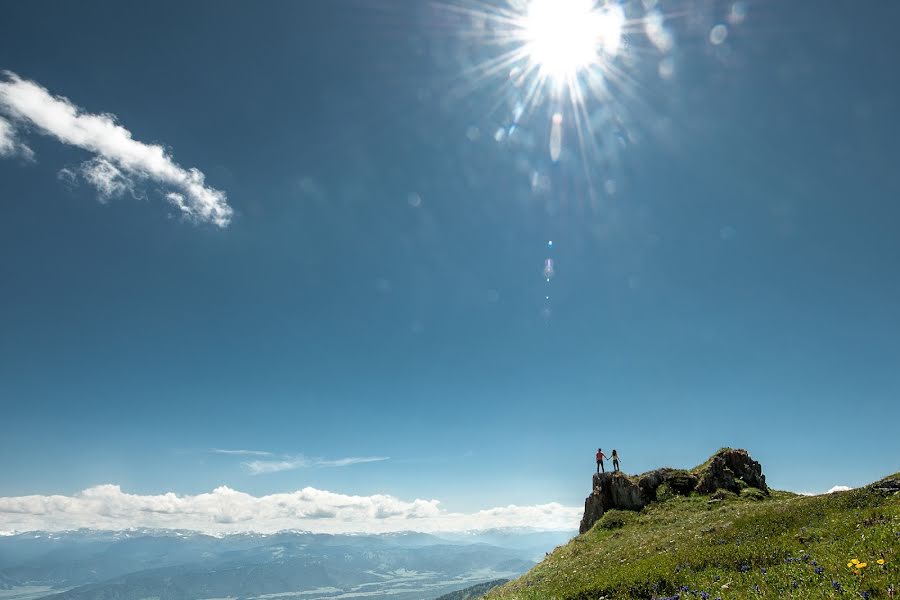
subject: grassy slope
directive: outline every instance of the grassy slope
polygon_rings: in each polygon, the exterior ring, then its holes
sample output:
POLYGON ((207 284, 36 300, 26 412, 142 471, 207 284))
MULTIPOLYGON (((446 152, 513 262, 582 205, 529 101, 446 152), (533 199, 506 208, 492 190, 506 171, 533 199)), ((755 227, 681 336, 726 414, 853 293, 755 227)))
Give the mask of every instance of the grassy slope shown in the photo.
POLYGON ((740 497, 729 493, 724 501, 710 504, 708 496, 677 497, 650 505, 638 514, 611 510, 591 530, 560 547, 523 577, 489 593, 485 598, 493 600, 546 600, 616 598, 660 598, 679 594, 681 598, 726 598, 866 598, 888 598, 890 585, 900 600, 900 497, 867 488, 810 498, 777 491, 766 497, 747 489, 740 497), (846 566, 852 558, 869 563, 859 576, 846 566), (883 567, 875 563, 880 557, 886 561, 883 567))

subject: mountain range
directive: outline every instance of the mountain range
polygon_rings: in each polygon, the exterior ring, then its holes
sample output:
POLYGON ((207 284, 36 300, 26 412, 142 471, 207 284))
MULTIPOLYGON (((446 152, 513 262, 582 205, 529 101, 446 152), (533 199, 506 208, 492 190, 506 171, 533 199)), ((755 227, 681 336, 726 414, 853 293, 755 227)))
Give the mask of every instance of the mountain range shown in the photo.
POLYGON ((517 576, 528 570, 546 552, 570 538, 573 532, 548 532, 515 529, 457 533, 438 536, 413 532, 381 535, 330 535, 293 531, 265 535, 250 533, 217 537, 189 531, 163 530, 32 532, 0 536, 0 600, 121 600, 284 599, 306 600, 384 596, 398 600, 428 599, 486 581, 517 576))

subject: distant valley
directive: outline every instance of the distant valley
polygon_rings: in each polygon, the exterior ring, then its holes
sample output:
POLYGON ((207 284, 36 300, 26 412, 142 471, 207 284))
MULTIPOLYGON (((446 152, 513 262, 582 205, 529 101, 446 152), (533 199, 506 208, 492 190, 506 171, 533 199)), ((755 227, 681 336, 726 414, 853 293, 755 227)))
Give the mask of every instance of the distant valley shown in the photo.
POLYGON ((301 532, 284 532, 270 535, 240 534, 217 537, 186 531, 137 530, 118 532, 83 530, 59 533, 33 532, 0 537, 0 600, 148 600, 192 600, 215 599, 256 600, 321 600, 381 597, 397 600, 429 599, 490 580, 515 577, 527 571, 547 552, 568 540, 575 532, 544 532, 515 529, 439 535, 412 533, 377 535, 326 535, 301 532))

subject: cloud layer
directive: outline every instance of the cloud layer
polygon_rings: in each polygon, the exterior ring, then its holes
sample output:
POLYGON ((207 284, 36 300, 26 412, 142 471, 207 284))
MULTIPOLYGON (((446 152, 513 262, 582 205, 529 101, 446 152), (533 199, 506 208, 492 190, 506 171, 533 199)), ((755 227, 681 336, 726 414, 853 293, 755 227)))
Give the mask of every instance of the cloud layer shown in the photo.
POLYGON ((204 173, 194 168, 186 169, 177 164, 162 145, 147 144, 134 140, 130 131, 118 124, 113 115, 87 113, 64 97, 54 96, 46 89, 35 82, 23 79, 11 72, 5 72, 0 80, 0 132, 0 157, 18 153, 31 157, 30 148, 16 141, 16 134, 24 129, 32 129, 56 139, 64 144, 80 148, 95 155, 76 171, 68 170, 69 174, 78 174, 87 182, 97 188, 102 200, 128 193, 134 194, 140 183, 151 183, 163 189, 164 197, 188 219, 224 227, 230 223, 233 212, 227 202, 225 192, 206 186, 204 173))
POLYGON ((575 529, 581 516, 581 509, 553 503, 531 506, 506 506, 469 513, 454 513, 443 510, 437 500, 404 501, 388 495, 356 496, 340 494, 308 487, 298 491, 257 497, 222 486, 204 494, 185 496, 168 493, 160 495, 137 495, 124 493, 118 485, 103 485, 87 489, 74 495, 0 497, 0 530, 28 531, 39 530, 55 531, 88 528, 117 530, 136 527, 189 529, 214 534, 251 531, 269 533, 287 529, 298 529, 327 533, 416 531, 429 532, 480 530, 501 527, 529 527, 550 530, 575 529))

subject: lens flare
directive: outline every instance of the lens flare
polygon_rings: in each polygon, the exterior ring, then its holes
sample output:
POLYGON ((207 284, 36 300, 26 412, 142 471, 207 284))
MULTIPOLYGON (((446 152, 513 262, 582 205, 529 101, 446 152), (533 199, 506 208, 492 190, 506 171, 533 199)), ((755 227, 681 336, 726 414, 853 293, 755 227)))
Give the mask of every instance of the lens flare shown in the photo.
MULTIPOLYGON (((480 42, 470 46, 471 60, 465 80, 472 89, 495 82, 507 82, 507 90, 501 92, 510 111, 509 122, 495 131, 494 139, 499 143, 513 143, 521 125, 531 125, 538 107, 544 107, 550 120, 546 147, 552 163, 568 156, 581 155, 585 168, 605 162, 616 147, 614 136, 622 137, 625 98, 634 98, 635 77, 628 69, 636 62, 628 39, 635 34, 644 34, 644 18, 628 18, 620 0, 450 0, 440 4, 446 11, 465 17, 471 29, 463 34, 480 42), (577 142, 579 152, 569 154, 564 150, 573 138, 577 142)), ((661 16, 656 26, 660 36, 667 33, 661 16)))
POLYGON ((551 80, 557 85, 565 85, 573 81, 581 70, 588 68, 602 60, 603 54, 615 55, 621 43, 624 14, 618 4, 598 9, 591 0, 532 0, 521 19, 521 35, 529 61, 540 70, 542 76, 551 80))

